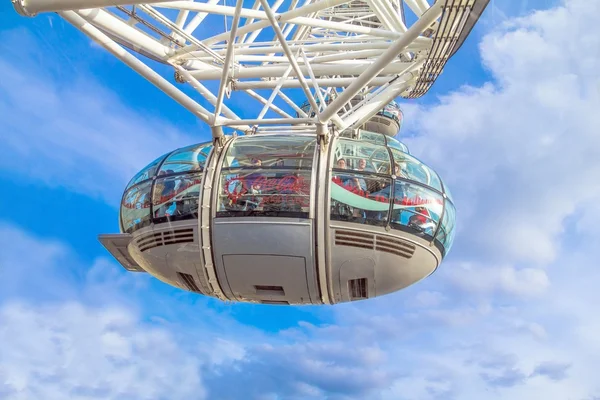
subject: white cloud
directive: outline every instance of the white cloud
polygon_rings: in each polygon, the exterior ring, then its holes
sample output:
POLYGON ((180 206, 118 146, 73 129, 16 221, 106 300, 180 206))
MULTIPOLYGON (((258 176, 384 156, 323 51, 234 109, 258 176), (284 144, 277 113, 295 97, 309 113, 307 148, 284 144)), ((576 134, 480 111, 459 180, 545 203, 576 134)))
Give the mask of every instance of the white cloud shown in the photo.
MULTIPOLYGON (((0 168, 6 169, 19 178, 30 179, 52 186, 63 186, 73 191, 101 199, 111 204, 118 204, 124 186, 134 174, 157 157, 175 148, 205 140, 198 136, 193 137, 183 134, 171 123, 137 111, 123 102, 115 92, 98 84, 93 75, 68 66, 60 57, 45 56, 40 66, 37 54, 46 54, 49 49, 42 49, 25 29, 0 32, 0 42, 11 44, 1 47, 0 66, 0 114, 2 118, 2 133, 0 143, 4 150, 0 163, 0 168)), ((119 80, 114 77, 115 86, 119 80)))
MULTIPOLYGON (((137 360, 139 371, 165 362, 165 375, 175 369, 166 352, 183 359, 188 384, 179 389, 204 388, 207 397, 263 399, 287 398, 478 399, 589 399, 600 393, 595 370, 600 352, 600 328, 595 309, 600 300, 600 275, 594 255, 600 236, 589 222, 600 199, 600 152, 599 120, 600 94, 595 86, 600 65, 600 25, 594 20, 600 11, 599 2, 573 0, 558 8, 518 19, 508 19, 481 43, 483 61, 496 80, 479 88, 466 87, 427 109, 407 108, 407 128, 420 134, 409 143, 413 151, 440 171, 454 193, 459 213, 459 232, 456 249, 436 274, 411 288, 382 298, 326 309, 334 315, 323 324, 299 323, 297 327, 270 334, 232 321, 226 307, 216 311, 157 294, 135 303, 139 292, 130 288, 144 279, 107 276, 108 265, 100 260, 87 276, 86 294, 77 306, 67 302, 46 306, 2 304, 2 316, 20 331, 32 333, 28 341, 11 336, 0 344, 18 343, 19 354, 34 354, 36 359, 23 360, 1 348, 0 371, 11 383, 37 379, 36 390, 58 390, 54 381, 40 380, 35 361, 40 359, 65 387, 85 376, 115 376, 103 369, 117 362, 117 371, 123 371, 122 359, 137 360), (51 340, 53 332, 66 332, 71 341, 87 333, 86 351, 92 351, 95 364, 84 371, 60 370, 66 358, 61 352, 67 339, 51 340), (88 293, 104 293, 118 299, 128 298, 132 305, 118 307, 103 296, 91 307, 88 293), (144 321, 131 309, 144 309, 144 321), (160 348, 156 355, 144 353, 151 347, 160 348), (45 343, 50 350, 39 349, 37 343, 45 343), (172 322, 183 315, 186 323, 172 322), (107 321, 117 321, 114 330, 107 321)), ((56 244, 39 247, 50 261, 64 256, 63 246, 56 244)), ((91 378, 98 393, 106 395, 105 383, 91 378)), ((120 388, 138 386, 120 380, 120 388)), ((26 246, 36 247, 23 235, 26 246)), ((261 316, 272 317, 267 310, 261 316)))
POLYGON ((132 313, 122 309, 94 309, 78 304, 63 303, 59 305, 35 306, 16 304, 5 304, 0 307, 0 322, 4 328, 0 330, 0 365, 4 367, 4 399, 32 398, 57 399, 68 397, 76 399, 93 398, 114 399, 118 398, 141 399, 171 398, 176 399, 191 398, 206 398, 201 380, 199 360, 185 350, 172 334, 162 329, 146 326, 132 313))
POLYGON ((600 186, 593 183, 600 174, 599 139, 597 128, 600 124, 600 94, 595 84, 600 63, 600 37, 594 17, 600 10, 600 3, 571 0, 562 7, 507 21, 484 38, 480 46, 483 60, 496 81, 479 88, 469 87, 443 97, 439 105, 427 108, 410 108, 407 116, 408 128, 419 136, 409 141, 409 146, 424 159, 432 162, 447 181, 456 199, 460 233, 456 243, 488 259, 492 257, 503 262, 521 262, 545 264, 554 260, 560 251, 565 219, 571 217, 578 219, 577 209, 581 206, 599 203, 600 186))

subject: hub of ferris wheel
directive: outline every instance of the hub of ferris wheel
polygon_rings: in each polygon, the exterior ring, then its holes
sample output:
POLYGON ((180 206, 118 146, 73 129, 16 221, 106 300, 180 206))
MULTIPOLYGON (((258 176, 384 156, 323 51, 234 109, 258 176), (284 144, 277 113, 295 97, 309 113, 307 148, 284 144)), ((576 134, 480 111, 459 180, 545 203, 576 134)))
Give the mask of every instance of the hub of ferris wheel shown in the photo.
POLYGON ((451 248, 455 229, 455 207, 447 188, 437 173, 415 158, 397 138, 404 117, 396 99, 418 99, 430 89, 451 57, 458 51, 490 0, 372 0, 362 1, 324 0, 185 1, 85 0, 11 0, 17 12, 27 17, 53 11, 206 123, 211 128, 212 140, 169 152, 148 165, 128 183, 121 203, 120 234, 99 236, 102 243, 127 270, 146 272, 173 286, 224 300, 278 304, 330 304, 375 297, 402 289, 433 273, 451 248))

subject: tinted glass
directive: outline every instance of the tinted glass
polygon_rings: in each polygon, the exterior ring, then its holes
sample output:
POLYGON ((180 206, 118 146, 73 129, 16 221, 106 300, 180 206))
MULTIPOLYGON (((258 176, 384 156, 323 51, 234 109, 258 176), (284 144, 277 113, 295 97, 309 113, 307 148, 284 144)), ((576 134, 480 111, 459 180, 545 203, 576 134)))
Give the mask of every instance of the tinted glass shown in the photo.
POLYGON ((389 193, 391 183, 391 179, 372 175, 364 175, 350 171, 346 172, 340 171, 335 171, 332 176, 332 180, 330 188, 331 198, 331 219, 338 220, 361 223, 366 223, 378 225, 384 225, 388 219, 389 215, 390 197, 384 195, 386 187, 389 193))
POLYGON ((361 130, 359 134, 359 139, 368 142, 375 144, 381 145, 385 145, 385 138, 383 134, 377 133, 361 130))
POLYGON ((378 145, 362 141, 358 141, 347 139, 339 139, 336 146, 333 169, 336 170, 342 170, 346 169, 350 170, 385 174, 389 174, 390 168, 390 162, 388 150, 385 146, 378 145))
POLYGON ((455 231, 456 211, 454 205, 450 202, 446 200, 445 206, 444 215, 442 219, 442 225, 440 230, 436 238, 443 244, 446 250, 446 254, 450 250, 453 244, 455 235, 455 231))
POLYGON ((390 148, 396 149, 401 151, 402 152, 410 154, 410 153, 407 146, 396 139, 392 137, 388 137, 387 139, 387 143, 390 148))
POLYGON ((310 196, 312 167, 316 141, 315 136, 249 136, 238 138, 228 149, 221 172, 217 217, 257 215, 307 218, 310 210, 310 196))
POLYGON ((223 168, 252 167, 270 168, 272 167, 292 169, 298 169, 311 168, 313 160, 316 143, 316 138, 309 136, 269 136, 257 135, 237 138, 228 149, 226 156, 224 160, 223 168))
POLYGON ((151 178, 155 176, 157 168, 160 163, 165 157, 167 155, 163 155, 158 158, 149 164, 134 176, 128 184, 126 189, 138 183, 151 178))
POLYGON ((393 209, 391 219, 392 227, 398 229, 408 228, 416 233, 420 233, 433 236, 440 218, 443 207, 443 197, 438 193, 418 185, 399 180, 396 180, 395 184, 393 209))
POLYGON ((247 215, 296 216, 308 217, 310 206, 311 170, 293 171, 282 169, 275 169, 260 168, 249 171, 246 169, 232 170, 221 175, 221 188, 217 216, 247 215))
POLYGON ((406 153, 404 153, 395 149, 391 149, 394 158, 395 164, 400 170, 396 172, 397 177, 411 179, 432 187, 440 191, 442 190, 440 180, 437 173, 414 157, 406 153))
POLYGON ((208 155, 212 147, 212 143, 204 143, 202 144, 197 144, 174 151, 165 161, 160 168, 159 175, 185 172, 192 171, 203 171, 205 166, 208 155))
POLYGON ((148 181, 132 188, 127 191, 122 199, 121 208, 121 219, 124 232, 130 233, 140 228, 150 224, 150 220, 151 186, 152 182, 148 181))
POLYGON ((156 179, 153 195, 153 204, 154 222, 159 223, 174 220, 197 218, 201 182, 202 178, 202 174, 187 174, 182 175, 156 179))

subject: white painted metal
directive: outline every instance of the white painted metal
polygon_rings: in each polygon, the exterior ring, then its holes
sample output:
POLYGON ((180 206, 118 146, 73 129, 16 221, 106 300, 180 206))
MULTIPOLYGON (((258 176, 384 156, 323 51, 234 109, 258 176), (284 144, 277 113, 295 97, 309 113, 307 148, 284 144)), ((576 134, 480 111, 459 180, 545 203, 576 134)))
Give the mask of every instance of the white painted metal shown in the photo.
POLYGON ((153 0, 12 0, 17 11, 24 15, 55 11, 103 47, 169 95, 212 127, 224 126, 243 132, 256 132, 261 125, 290 124, 287 128, 277 128, 282 131, 296 125, 333 126, 338 130, 360 126, 397 96, 419 97, 410 91, 419 85, 419 93, 428 90, 427 80, 441 72, 448 50, 454 46, 467 18, 453 19, 451 24, 441 24, 440 14, 454 15, 470 9, 477 0, 430 0, 431 5, 425 0, 275 0, 241 0, 228 3, 214 0, 159 1, 153 0), (165 67, 156 66, 156 61, 172 68, 176 78, 165 74, 165 67), (194 87, 193 95, 177 86, 176 82, 194 87), (307 101, 313 111, 310 115, 298 106, 307 101), (350 101, 358 94, 368 99, 362 102, 350 101), (436 38, 437 29, 443 29, 443 39, 436 38), (142 62, 142 58, 151 58, 149 63, 142 62), (427 60, 435 60, 434 68, 427 60))

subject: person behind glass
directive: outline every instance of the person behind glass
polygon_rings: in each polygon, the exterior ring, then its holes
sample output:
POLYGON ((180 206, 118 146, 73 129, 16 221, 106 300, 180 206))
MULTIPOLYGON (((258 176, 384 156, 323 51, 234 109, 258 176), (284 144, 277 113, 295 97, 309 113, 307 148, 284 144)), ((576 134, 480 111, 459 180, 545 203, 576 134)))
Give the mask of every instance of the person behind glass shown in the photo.
MULTIPOLYGON (((395 178, 394 196, 393 194, 394 209, 392 213, 392 222, 402 223, 403 209, 403 202, 407 195, 407 191, 408 187, 406 183, 400 179, 408 179, 408 174, 404 171, 405 163, 394 163, 394 173, 393 177, 395 178), (400 206, 399 208, 396 208, 396 204, 400 206)), ((389 187, 386 192, 389 194, 389 187)))
MULTIPOLYGON (((352 191, 356 189, 360 189, 361 187, 359 180, 355 177, 350 175, 344 174, 334 175, 332 178, 333 181, 344 187, 348 190, 352 191)), ((339 169, 347 169, 347 164, 345 159, 341 158, 337 160, 336 167, 339 169)))
MULTIPOLYGON (((262 199, 261 197, 255 197, 262 192, 262 186, 261 182, 264 175, 260 172, 253 172, 247 176, 246 176, 245 180, 246 186, 245 184, 246 194, 251 195, 247 198, 246 205, 246 210, 252 210, 257 208, 262 199)), ((255 158, 251 158, 251 165, 259 170, 262 165, 262 160, 255 158)))

